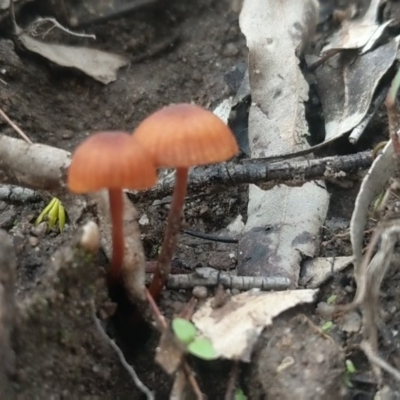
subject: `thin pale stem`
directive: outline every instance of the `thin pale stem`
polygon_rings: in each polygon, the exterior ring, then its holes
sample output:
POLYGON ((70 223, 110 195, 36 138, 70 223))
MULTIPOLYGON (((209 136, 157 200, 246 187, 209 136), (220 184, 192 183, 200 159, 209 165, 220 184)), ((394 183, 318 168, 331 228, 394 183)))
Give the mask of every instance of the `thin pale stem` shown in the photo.
POLYGON ((112 243, 113 249, 111 266, 108 274, 110 282, 116 283, 120 278, 124 255, 124 246, 123 223, 123 193, 121 189, 109 189, 110 210, 112 226, 112 243))
POLYGON ((167 279, 170 273, 171 263, 177 244, 178 238, 181 228, 181 216, 187 189, 188 173, 188 168, 178 168, 176 171, 176 184, 174 189, 173 196, 169 213, 160 256, 159 255, 157 266, 149 290, 154 299, 158 300, 167 279))

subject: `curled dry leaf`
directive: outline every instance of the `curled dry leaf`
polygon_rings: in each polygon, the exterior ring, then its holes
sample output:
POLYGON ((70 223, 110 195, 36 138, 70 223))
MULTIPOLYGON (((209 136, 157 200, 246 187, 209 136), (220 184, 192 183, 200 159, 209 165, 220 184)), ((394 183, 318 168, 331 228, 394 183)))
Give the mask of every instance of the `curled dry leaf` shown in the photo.
POLYGON ((363 180, 355 202, 355 208, 352 215, 350 226, 350 234, 353 252, 356 274, 357 278, 359 268, 361 264, 363 247, 364 231, 368 216, 369 207, 371 203, 384 189, 389 179, 393 174, 395 170, 395 164, 393 160, 394 149, 390 140, 383 150, 381 154, 377 157, 363 180))
POLYGON ((329 257, 327 258, 316 258, 305 261, 302 268, 302 274, 301 278, 300 283, 302 287, 313 288, 318 288, 335 273, 339 272, 351 265, 353 261, 353 257, 329 257))
POLYGON ((334 34, 329 44, 323 48, 323 52, 336 49, 358 49, 368 45, 368 49, 370 49, 375 41, 379 38, 390 21, 385 23, 380 26, 377 21, 378 11, 381 1, 382 0, 371 0, 369 6, 364 15, 354 19, 350 19, 343 21, 339 31, 334 34))
POLYGON ((354 53, 340 53, 334 57, 327 63, 316 71, 317 85, 323 107, 326 127, 325 141, 333 140, 348 132, 361 122, 368 110, 375 90, 382 77, 392 65, 396 57, 399 41, 399 36, 375 50, 361 56, 354 53))
POLYGON ((318 290, 301 290, 278 292, 262 292, 255 290, 248 291, 232 297, 224 306, 217 308, 212 307, 213 299, 208 300, 193 316, 192 320, 201 333, 210 340, 218 357, 249 362, 253 347, 264 327, 271 325, 274 318, 284 311, 300 304, 313 302, 318 290))
POLYGON ((76 68, 94 79, 102 83, 107 84, 116 80, 118 69, 129 64, 129 59, 123 56, 95 49, 84 47, 69 46, 60 44, 48 43, 37 40, 22 32, 18 37, 19 40, 27 50, 36 53, 62 67, 76 68))
MULTIPOLYGON (((302 150, 309 147, 305 138, 308 133, 308 128, 304 113, 304 102, 308 97, 308 86, 299 68, 299 61, 296 54, 302 50, 313 35, 317 20, 318 3, 312 0, 304 1, 246 0, 240 16, 240 26, 246 37, 249 50, 249 72, 252 101, 249 114, 249 142, 252 157, 263 157, 302 150)), ((266 192, 251 184, 249 192, 248 218, 243 236, 239 243, 239 260, 238 271, 240 275, 274 276, 279 275, 289 279, 294 287, 297 283, 302 255, 313 257, 315 249, 315 238, 326 215, 329 197, 323 185, 312 182, 304 185, 300 188, 277 187, 266 192)))

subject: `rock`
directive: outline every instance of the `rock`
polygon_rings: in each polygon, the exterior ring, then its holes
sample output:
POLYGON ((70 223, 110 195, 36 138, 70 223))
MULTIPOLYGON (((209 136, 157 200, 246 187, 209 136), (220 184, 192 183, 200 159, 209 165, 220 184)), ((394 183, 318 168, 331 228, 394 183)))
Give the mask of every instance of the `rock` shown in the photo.
POLYGON ((336 400, 345 399, 344 378, 345 369, 344 364, 345 358, 342 349, 329 336, 319 333, 318 329, 312 328, 312 322, 302 315, 289 320, 283 315, 274 320, 273 330, 265 330, 253 352, 253 358, 249 373, 249 398, 256 399, 262 398, 286 400, 293 399, 313 399, 336 400))

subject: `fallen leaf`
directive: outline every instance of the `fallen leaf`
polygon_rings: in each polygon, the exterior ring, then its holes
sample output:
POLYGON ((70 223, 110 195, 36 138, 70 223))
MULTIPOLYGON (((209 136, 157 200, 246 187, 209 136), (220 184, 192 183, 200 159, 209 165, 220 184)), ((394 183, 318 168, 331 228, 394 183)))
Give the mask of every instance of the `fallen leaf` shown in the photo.
POLYGON ((324 112, 326 128, 325 141, 333 140, 348 132, 361 122, 368 111, 375 90, 382 77, 392 65, 396 57, 399 41, 399 36, 388 43, 362 56, 354 52, 339 53, 316 71, 317 86, 324 112))
POLYGON ((271 325, 274 317, 285 311, 299 304, 313 302, 318 290, 305 289, 281 292, 261 292, 257 290, 248 291, 232 297, 230 301, 220 308, 212 308, 213 299, 209 299, 193 316, 192 321, 203 335, 211 341, 217 357, 250 362, 252 349, 264 327, 271 325))
POLYGON ((368 45, 368 50, 372 47, 373 43, 379 38, 390 21, 379 26, 377 19, 378 12, 381 0, 371 0, 370 4, 364 15, 357 18, 344 20, 340 28, 333 36, 330 43, 323 48, 323 53, 327 52, 334 49, 358 49, 368 45))
POLYGON ((395 164, 393 160, 394 149, 390 140, 386 145, 381 154, 377 157, 363 180, 355 202, 355 207, 352 216, 350 226, 350 234, 354 258, 356 272, 361 264, 363 251, 364 231, 368 217, 369 207, 371 203, 384 189, 389 179, 393 174, 395 170, 395 164))
POLYGON ((118 69, 129 64, 129 59, 123 56, 95 49, 84 47, 69 46, 60 44, 48 43, 37 40, 22 32, 18 37, 19 40, 27 50, 36 53, 60 66, 65 67, 75 68, 96 80, 102 83, 107 84, 116 80, 118 69))
POLYGON ((302 275, 300 280, 300 284, 304 287, 311 288, 318 288, 335 273, 341 271, 351 265, 353 261, 353 257, 330 257, 326 258, 316 258, 309 260, 305 261, 302 267, 302 275))
MULTIPOLYGON (((304 113, 304 103, 308 98, 308 85, 299 69, 299 60, 296 55, 304 48, 313 35, 317 21, 318 3, 314 1, 267 0, 246 0, 240 15, 240 26, 246 38, 249 49, 249 73, 252 101, 249 113, 249 144, 252 158, 292 152, 309 148, 306 138, 308 134, 308 128, 304 113)), ((239 275, 256 276, 282 276, 290 279, 292 286, 296 286, 300 268, 299 264, 304 255, 311 258, 314 254, 316 246, 315 238, 326 216, 329 198, 323 183, 310 182, 299 188, 281 186, 266 192, 251 184, 249 190, 248 217, 244 233, 239 243, 238 271, 239 275)))

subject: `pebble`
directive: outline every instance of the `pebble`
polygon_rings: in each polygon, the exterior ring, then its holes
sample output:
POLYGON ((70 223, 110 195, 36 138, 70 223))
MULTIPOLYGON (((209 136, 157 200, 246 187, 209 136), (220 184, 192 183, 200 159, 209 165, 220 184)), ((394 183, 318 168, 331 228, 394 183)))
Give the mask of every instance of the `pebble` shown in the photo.
POLYGON ((30 236, 29 239, 29 243, 32 247, 36 247, 39 243, 39 239, 38 238, 34 236, 30 236))
POLYGON ((95 254, 97 253, 100 247, 100 234, 98 226, 94 221, 89 221, 82 227, 82 235, 80 239, 79 243, 82 248, 90 253, 95 254))
POLYGON ((143 214, 139 220, 139 222, 138 220, 139 225, 144 226, 149 225, 150 222, 148 217, 147 214, 143 214))
POLYGON ((39 224, 32 227, 31 230, 31 234, 37 237, 44 237, 47 231, 47 223, 44 221, 39 224))
POLYGON ((232 57, 236 56, 239 52, 239 48, 233 43, 228 43, 225 47, 223 51, 223 55, 227 57, 232 57))
POLYGON ((204 286, 195 286, 192 291, 192 295, 195 297, 199 299, 203 299, 207 298, 208 294, 208 291, 206 287, 204 286))

